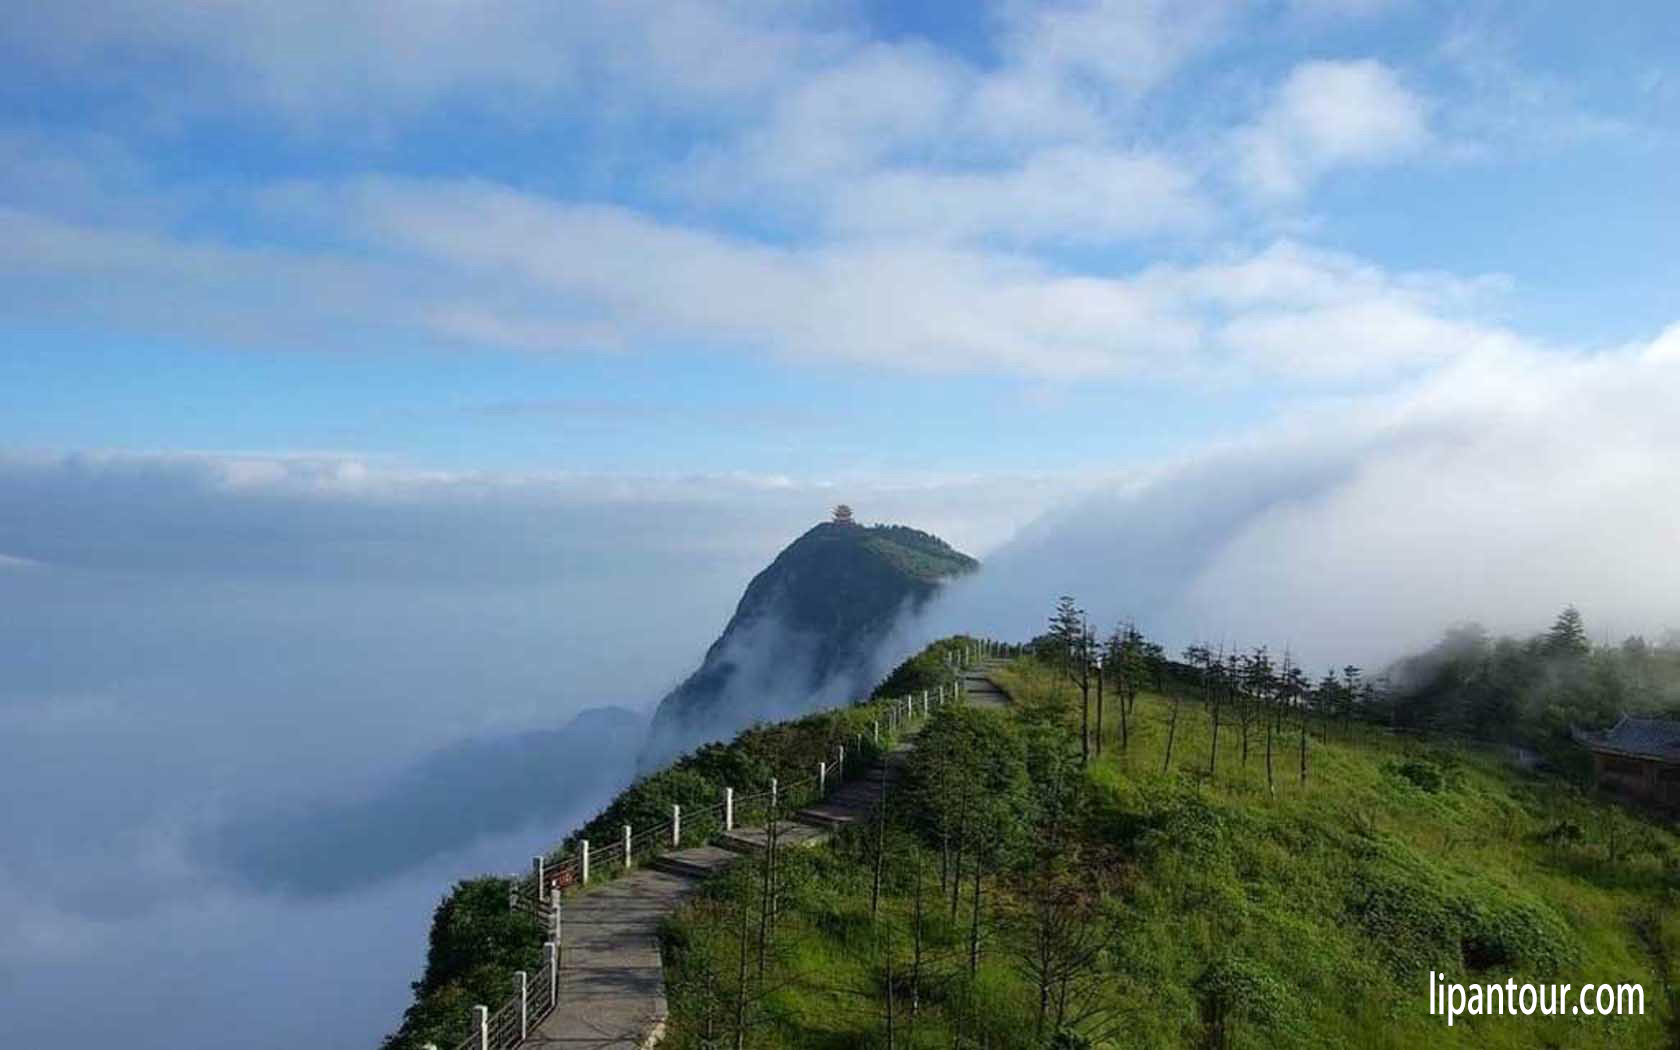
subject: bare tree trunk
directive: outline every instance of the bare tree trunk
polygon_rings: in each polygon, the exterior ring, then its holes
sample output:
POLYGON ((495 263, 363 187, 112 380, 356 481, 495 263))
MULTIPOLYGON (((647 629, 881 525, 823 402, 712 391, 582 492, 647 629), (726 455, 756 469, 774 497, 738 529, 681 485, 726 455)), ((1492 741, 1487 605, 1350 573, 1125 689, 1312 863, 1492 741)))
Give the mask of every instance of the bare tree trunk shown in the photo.
POLYGON ((1082 751, 1082 767, 1088 766, 1090 755, 1090 720, 1089 681, 1088 674, 1082 673, 1080 684, 1081 689, 1082 709, 1081 743, 1082 751))
POLYGON ((738 934, 739 949, 738 956, 738 976, 735 999, 734 1036, 736 1050, 744 1050, 746 1032, 745 1015, 747 996, 747 980, 749 945, 749 909, 744 898, 739 904, 740 918, 738 934))
POLYGON ((1128 716, 1130 712, 1130 697, 1133 691, 1129 680, 1123 671, 1121 679, 1116 683, 1121 690, 1120 697, 1120 708, 1121 740, 1122 752, 1129 749, 1129 737, 1128 716))
POLYGON ((958 825, 958 834, 953 861, 950 891, 949 915, 950 921, 955 922, 958 915, 962 877, 962 859, 967 843, 971 806, 971 785, 965 781, 960 811, 962 823, 958 825))
POLYGON ((1308 777, 1308 723, 1306 711, 1303 706, 1301 717, 1299 751, 1299 770, 1300 782, 1303 787, 1306 785, 1308 777))
POLYGON ((977 853, 975 858, 970 932, 969 973, 971 979, 976 975, 979 955, 979 937, 982 869, 981 856, 977 853))
POLYGON ((949 919, 954 922, 957 918, 960 899, 960 893, 962 881, 962 848, 963 844, 959 839, 958 850, 954 859, 953 876, 951 882, 949 902, 949 919))
POLYGON ((924 893, 924 864, 922 852, 918 849, 916 855, 916 860, 913 932, 913 952, 912 971, 910 983, 910 1013, 912 1029, 919 1009, 920 991, 920 982, 923 960, 924 934, 924 909, 923 905, 924 893))
POLYGON ((1038 985, 1038 1008, 1034 1033, 1042 1040, 1049 1004, 1051 976, 1053 961, 1050 957, 1049 937, 1044 927, 1045 921, 1041 916, 1038 934, 1036 977, 1038 985))
POLYGON ((1220 724, 1220 704, 1216 698, 1212 705, 1212 725, 1209 772, 1210 779, 1216 771, 1218 737, 1220 724))
POLYGON ((886 1006, 886 1042, 887 1050, 893 1050, 895 1043, 895 1013, 894 990, 893 953, 889 943, 886 952, 886 979, 885 984, 886 1006))
POLYGON ((1269 716, 1266 720, 1266 747, 1265 758, 1268 793, 1270 797, 1275 798, 1275 788, 1273 758, 1273 721, 1269 716))
POLYGON ((1169 724, 1169 733, 1164 754, 1162 770, 1163 775, 1167 773, 1169 769, 1177 723, 1179 718, 1182 695, 1175 690, 1175 694, 1171 717, 1169 724))
POLYGON ((765 975, 767 951, 771 936, 771 924, 774 910, 775 894, 775 865, 778 830, 776 816, 776 807, 773 803, 769 810, 766 823, 766 838, 762 871, 761 906, 757 943, 757 978, 762 985, 765 975))
POLYGON ((886 816, 886 766, 883 758, 880 777, 880 787, 877 814, 877 830, 871 904, 871 917, 877 917, 884 867, 884 843, 886 816))
POLYGON ((1103 741, 1104 693, 1104 677, 1100 665, 1095 676, 1097 701, 1096 708, 1096 753, 1100 759, 1102 753, 1103 741))
POLYGON ((940 869, 941 887, 942 896, 947 886, 951 860, 951 837, 948 819, 941 819, 941 865, 940 869))
POLYGON ((1242 696, 1233 695, 1233 701, 1238 710, 1241 736, 1241 764, 1246 767, 1249 756, 1249 747, 1250 725, 1252 721, 1252 711, 1251 700, 1242 696))

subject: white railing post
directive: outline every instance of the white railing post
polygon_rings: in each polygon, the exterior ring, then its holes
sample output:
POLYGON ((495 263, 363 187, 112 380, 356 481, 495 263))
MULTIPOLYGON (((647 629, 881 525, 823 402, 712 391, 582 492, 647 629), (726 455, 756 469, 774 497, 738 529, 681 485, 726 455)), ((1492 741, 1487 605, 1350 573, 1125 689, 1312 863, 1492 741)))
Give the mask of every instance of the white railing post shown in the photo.
POLYGON ((679 804, 672 804, 672 844, 673 848, 680 846, 681 832, 681 808, 679 804))
POLYGON ((560 894, 556 893, 554 901, 552 932, 554 941, 557 945, 563 943, 563 935, 562 899, 560 894))
POLYGON ((843 745, 838 745, 838 768, 843 779, 845 770, 845 751, 843 745))
POLYGON ((520 1005, 520 1040, 527 1038, 529 1033, 529 1012, 528 1008, 529 994, 528 972, 521 970, 515 973, 520 1005))
POLYGON ((773 777, 770 781, 770 811, 773 815, 777 807, 778 793, 778 779, 773 777))
POLYGON ((585 884, 589 883, 590 873, 590 844, 588 840, 581 840, 581 882, 585 884))
POLYGON ((535 882, 536 899, 539 903, 547 901, 547 890, 544 879, 545 873, 545 865, 544 858, 540 855, 533 858, 533 871, 535 882))
POLYGON ((632 866, 632 829, 630 824, 623 824, 623 866, 626 870, 632 866))
POLYGON ((474 1005, 475 1027, 477 1031, 480 1050, 489 1050, 489 1040, 488 1021, 489 1011, 487 1006, 481 1005, 474 1005))
POLYGON ((818 761, 818 768, 819 790, 819 797, 826 794, 826 781, 828 765, 826 761, 818 761))
POLYGON ((874 741, 878 744, 880 740, 880 722, 877 718, 873 723, 873 729, 874 741))
POLYGON ((557 942, 551 941, 545 944, 545 951, 549 972, 549 992, 548 1003, 551 1010, 558 1002, 559 954, 559 946, 557 942))
POLYGON ((725 832, 732 831, 734 826, 734 792, 732 787, 725 787, 724 791, 725 821, 725 832))

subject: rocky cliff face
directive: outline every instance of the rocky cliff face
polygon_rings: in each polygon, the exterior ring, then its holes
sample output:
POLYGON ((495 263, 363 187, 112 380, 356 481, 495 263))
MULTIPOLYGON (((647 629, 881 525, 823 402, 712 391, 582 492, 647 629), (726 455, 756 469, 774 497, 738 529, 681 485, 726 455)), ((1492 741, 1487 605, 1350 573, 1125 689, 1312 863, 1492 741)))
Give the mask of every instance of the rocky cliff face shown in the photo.
POLYGON ((820 524, 802 535, 751 581, 730 621, 694 673, 660 702, 641 760, 645 769, 704 742, 725 737, 756 721, 791 716, 863 695, 886 668, 879 666, 881 646, 902 616, 919 611, 944 579, 976 570, 978 563, 932 535, 903 526, 862 526, 839 522, 820 524))

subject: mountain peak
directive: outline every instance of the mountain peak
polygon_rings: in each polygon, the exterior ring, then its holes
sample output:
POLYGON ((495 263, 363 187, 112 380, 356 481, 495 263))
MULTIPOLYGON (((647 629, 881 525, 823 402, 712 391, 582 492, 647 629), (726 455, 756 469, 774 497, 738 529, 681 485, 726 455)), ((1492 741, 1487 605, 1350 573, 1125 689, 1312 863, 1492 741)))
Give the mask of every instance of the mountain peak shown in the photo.
POLYGON ((901 617, 919 611, 944 579, 975 571, 980 563, 930 533, 898 524, 858 525, 842 504, 831 520, 817 524, 789 544, 748 585, 730 621, 694 673, 659 703, 643 763, 657 762, 705 741, 727 736, 755 721, 801 714, 821 706, 864 695, 883 671, 879 649, 901 617))

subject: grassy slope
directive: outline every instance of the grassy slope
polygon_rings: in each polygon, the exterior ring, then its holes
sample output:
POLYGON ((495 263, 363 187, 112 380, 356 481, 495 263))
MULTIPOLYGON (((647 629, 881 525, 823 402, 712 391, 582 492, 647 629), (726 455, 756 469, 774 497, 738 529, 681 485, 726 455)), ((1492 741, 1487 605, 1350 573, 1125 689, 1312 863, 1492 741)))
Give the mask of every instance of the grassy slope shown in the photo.
MULTIPOLYGON (((1266 791, 1263 733, 1253 733, 1246 765, 1235 726, 1222 726, 1219 770, 1207 778, 1209 720, 1200 705, 1184 702, 1169 773, 1160 772, 1171 702, 1147 693, 1138 699, 1129 749, 1121 754, 1111 698, 1103 757, 1089 771, 1094 805, 1082 836, 1089 884, 1104 888, 1105 914, 1123 931, 1102 986, 1121 1023, 1114 1046, 1187 1046, 1204 1042, 1202 983, 1215 961, 1236 965, 1248 1003, 1228 1032, 1235 1046, 1367 1046, 1610 1047, 1670 1045, 1675 1018, 1652 950, 1680 951, 1680 929, 1671 906, 1673 836, 1551 780, 1519 774, 1488 753, 1442 749, 1365 730, 1311 743, 1309 783, 1299 786, 1295 732, 1278 741, 1275 802, 1266 791), (1639 981, 1647 994, 1645 1017, 1460 1017, 1452 1029, 1427 1013, 1427 971, 1433 967, 1461 980, 1639 981), (1580 842, 1549 844, 1541 837, 1566 821, 1583 830, 1580 842), (1611 846, 1645 841, 1653 852, 1610 862, 1611 846), (1443 776, 1438 791, 1417 786, 1432 771, 1443 776)), ((777 980, 749 1041, 762 1046, 884 1045, 880 991, 887 954, 902 973, 916 858, 937 869, 937 855, 904 841, 893 854, 885 924, 869 923, 867 843, 854 835, 794 863, 777 980)), ((956 1020, 995 1046, 1032 1045, 1032 993, 997 934, 988 946, 973 1009, 945 1008, 939 997, 964 995, 960 978, 933 989, 911 1033, 899 1017, 898 1045, 948 1047, 956 1020)), ((705 908, 719 906, 731 887, 724 886, 671 926, 676 1046, 694 1046, 704 1004, 683 971, 696 955, 684 946, 706 935, 705 908)), ((1004 684, 1027 705, 1077 695, 1040 668, 1020 663, 1004 684)), ((932 951, 959 954, 966 927, 939 914, 930 931, 932 951)), ((1006 892, 996 899, 1006 912, 1022 901, 1006 892)))

